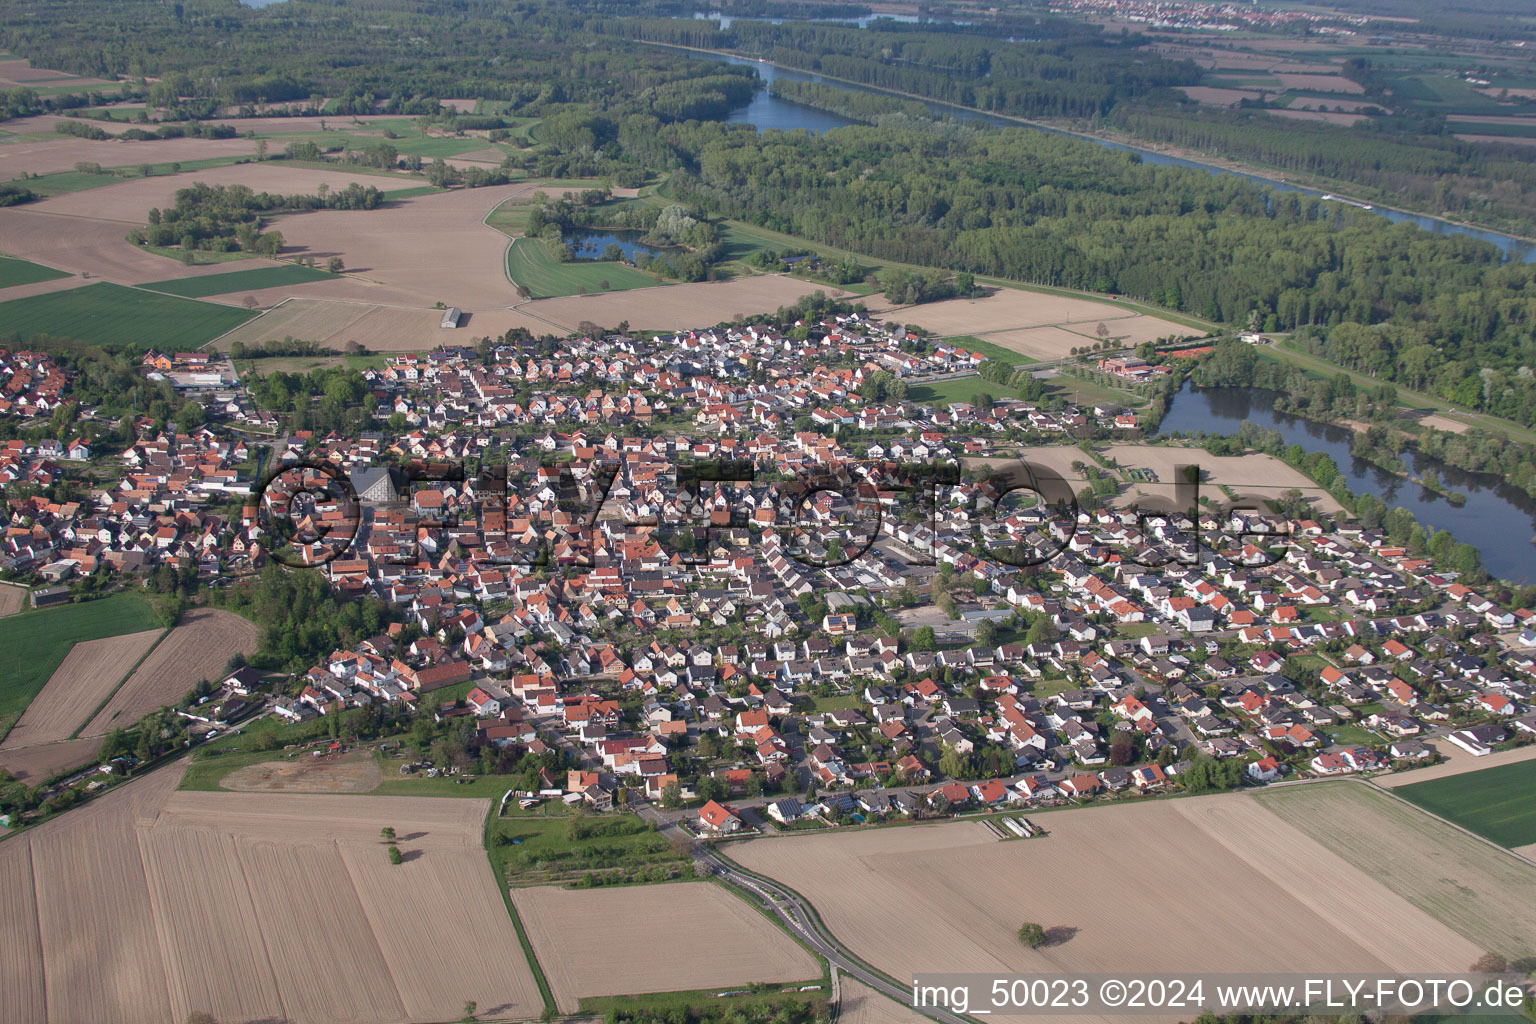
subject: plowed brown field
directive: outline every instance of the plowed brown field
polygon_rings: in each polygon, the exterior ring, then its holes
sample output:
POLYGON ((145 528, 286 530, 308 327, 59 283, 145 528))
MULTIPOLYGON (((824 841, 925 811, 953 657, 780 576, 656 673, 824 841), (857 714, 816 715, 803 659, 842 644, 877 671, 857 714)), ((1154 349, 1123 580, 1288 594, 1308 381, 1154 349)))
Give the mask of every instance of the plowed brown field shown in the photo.
POLYGON ((0 843, 0 918, 6 940, 0 944, 0 1023, 61 1024, 85 1020, 161 1024, 201 1010, 225 1021, 402 1022, 457 1020, 467 999, 499 1017, 526 1018, 536 1015, 541 1001, 479 840, 487 801, 173 792, 182 770, 174 767, 155 772, 56 820, 0 843), (398 828, 405 864, 390 866, 378 834, 385 824, 398 828))
POLYGON ((733 894, 718 886, 700 882, 593 890, 568 890, 552 887, 513 889, 513 899, 562 1012, 576 1012, 580 997, 686 990, 742 985, 747 981, 784 982, 815 978, 820 969, 816 961, 782 931, 733 894))
MULTIPOLYGON (((1017 973, 1112 972, 1132 963, 1142 972, 1187 970, 1193 962, 1210 971, 1398 970, 1463 969, 1481 949, 1242 794, 1064 811, 1049 815, 1049 836, 1024 842, 1000 842, 983 826, 972 823, 758 840, 731 846, 728 853, 748 868, 782 880, 810 899, 830 928, 856 953, 898 978, 923 973, 1004 971, 1017 973), (1027 920, 1055 930, 1060 940, 1035 951, 1021 946, 1015 932, 1027 920), (1263 942, 1236 941, 1235 934, 1262 921, 1263 942)), ((1413 856, 1413 850, 1380 850, 1382 857, 1413 856)))
POLYGON ((72 646, 64 659, 0 745, 0 750, 9 750, 64 740, 89 719, 164 631, 157 629, 76 643, 72 646))
POLYGON ((84 736, 101 736, 116 727, 126 727, 157 708, 176 702, 201 679, 220 681, 231 654, 253 652, 257 642, 257 627, 244 617, 223 610, 202 608, 190 611, 123 685, 83 732, 84 736))
POLYGON ((929 1020, 907 1006, 902 1005, 864 985, 845 976, 840 979, 840 1011, 837 1018, 841 1024, 923 1024, 929 1020))

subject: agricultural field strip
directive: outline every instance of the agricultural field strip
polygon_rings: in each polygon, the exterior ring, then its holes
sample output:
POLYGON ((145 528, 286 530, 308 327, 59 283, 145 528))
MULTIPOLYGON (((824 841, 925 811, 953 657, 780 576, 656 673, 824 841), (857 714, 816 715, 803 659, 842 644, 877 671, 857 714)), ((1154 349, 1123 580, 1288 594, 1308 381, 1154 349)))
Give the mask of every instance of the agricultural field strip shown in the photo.
POLYGON ((0 751, 70 739, 117 690, 165 631, 156 629, 75 643, 1 743, 0 751))
POLYGON ((1256 800, 1296 829, 1378 879, 1405 899, 1483 949, 1510 956, 1536 955, 1536 867, 1476 836, 1464 832, 1377 788, 1346 781, 1281 788, 1258 794, 1256 800))
POLYGON ((114 727, 125 727, 158 708, 176 701, 203 678, 215 682, 221 677, 230 656, 236 652, 247 654, 254 650, 257 640, 256 624, 232 612, 214 609, 197 609, 186 614, 181 621, 156 647, 81 731, 86 736, 104 735, 114 727))
POLYGON ((33 884, 40 910, 34 922, 29 899, 8 899, 3 914, 17 954, 0 957, 0 972, 9 998, 0 1010, 0 1021, 41 1021, 45 985, 51 1020, 104 1019, 161 1023, 200 1009, 223 1019, 284 1019, 297 1022, 447 1020, 468 997, 501 1016, 529 1017, 539 1005, 538 991, 522 958, 495 958, 495 969, 486 970, 486 948, 515 948, 516 934, 501 904, 478 837, 487 801, 420 798, 361 798, 171 793, 181 772, 166 769, 0 847, 0 874, 13 894, 33 884), (379 821, 397 822, 409 857, 400 867, 388 864, 378 837, 379 821), (433 935, 429 908, 461 904, 452 928, 433 935), (67 941, 69 915, 90 912, 89 944, 67 941), (126 958, 106 951, 122 948, 129 929, 141 954, 126 958), (443 958, 421 958, 421 941, 444 953, 443 958), (334 984, 313 984, 318 964, 334 984), (39 936, 34 951, 24 937, 39 936))
POLYGON ((1395 787, 1393 793, 1434 814, 1512 850, 1536 842, 1536 760, 1526 760, 1469 773, 1395 787))
POLYGON ((820 969, 815 959, 729 890, 700 881, 674 884, 569 890, 546 886, 514 889, 511 896, 562 1010, 575 1013, 581 997, 688 990, 744 984, 749 981, 788 982, 815 977, 820 969), (635 936, 643 934, 650 949, 669 951, 662 966, 654 957, 633 957, 635 936), (613 928, 614 921, 630 922, 627 928, 613 928))
POLYGON ((1469 963, 1481 950, 1295 830, 1276 830, 1273 816, 1241 795, 1066 811, 1049 817, 1049 837, 1003 844, 979 824, 958 823, 854 834, 821 834, 753 841, 733 846, 731 856, 749 869, 783 881, 809 898, 829 927, 865 959, 896 977, 917 971, 1113 970, 1124 963, 1126 935, 1160 934, 1166 942, 1138 945, 1137 954, 1147 970, 1181 969, 1194 951, 1214 970, 1308 969, 1325 965, 1367 970, 1423 968, 1446 963, 1469 963), (1014 932, 1027 919, 1072 930, 1066 942, 1033 951, 1020 947, 1014 932), (1230 924, 1263 907, 1270 932, 1262 950, 1230 942, 1230 924), (1137 850, 1132 880, 1143 898, 1127 900, 1124 886, 1098 886, 1092 880, 1126 875, 1125 850, 1137 850), (1213 829, 1247 829, 1264 841, 1241 844, 1242 858, 1211 834, 1213 829), (1002 882, 1022 876, 1083 880, 1083 884, 1021 887, 1002 882), (1229 800, 1207 814, 1200 801, 1229 800), (1296 893, 1299 882, 1313 890, 1303 898, 1296 893), (1197 885, 1169 884, 1174 879, 1200 880, 1197 885), (1371 910, 1356 922, 1355 905, 1371 910))

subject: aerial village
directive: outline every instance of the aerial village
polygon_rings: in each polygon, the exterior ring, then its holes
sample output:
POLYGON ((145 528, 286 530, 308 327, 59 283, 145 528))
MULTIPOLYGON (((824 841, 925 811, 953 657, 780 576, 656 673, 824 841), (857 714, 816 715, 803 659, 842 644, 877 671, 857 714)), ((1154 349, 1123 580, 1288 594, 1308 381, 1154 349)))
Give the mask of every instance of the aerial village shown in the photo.
MULTIPOLYGON (((77 437, 0 444, 0 482, 28 486, 8 503, 0 570, 44 584, 32 602, 66 601, 87 581, 142 587, 165 564, 217 588, 259 572, 271 561, 322 575, 341 596, 379 598, 398 613, 385 631, 285 679, 243 667, 186 710, 209 735, 259 715, 298 723, 364 706, 469 723, 473 736, 460 763, 406 765, 438 775, 473 772, 476 752, 558 754, 526 799, 559 799, 601 810, 643 802, 705 835, 1141 797, 1222 771, 1241 784, 1395 769, 1536 740, 1536 614, 1500 605, 1447 570, 1342 516, 1203 510, 1149 517, 1109 502, 1076 513, 989 500, 987 464, 1048 443, 1086 462, 1080 439, 1136 437, 1136 416, 1114 406, 1048 408, 1016 399, 920 404, 904 396, 908 384, 974 374, 987 357, 854 314, 790 325, 721 328, 645 338, 621 334, 388 356, 364 372, 378 428, 354 437, 279 429, 215 356, 150 352, 142 368, 198 396, 208 421, 186 432, 142 417, 127 449, 104 454, 77 437), (960 468, 929 508, 881 478, 880 466, 942 461, 960 468), (43 490, 70 473, 83 479, 67 502, 49 501, 43 490)), ((69 379, 41 353, 0 351, 0 412, 41 423, 69 392, 69 379)))

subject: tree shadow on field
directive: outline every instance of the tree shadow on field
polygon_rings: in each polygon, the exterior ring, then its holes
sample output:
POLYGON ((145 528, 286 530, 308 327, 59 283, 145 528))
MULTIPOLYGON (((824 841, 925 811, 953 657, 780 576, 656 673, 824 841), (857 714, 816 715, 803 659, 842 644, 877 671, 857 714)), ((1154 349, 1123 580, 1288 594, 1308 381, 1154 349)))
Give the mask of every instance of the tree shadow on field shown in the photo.
POLYGON ((402 854, 402 863, 410 862, 419 859, 423 854, 422 850, 417 849, 413 850, 405 851, 402 854))
POLYGON ((418 840, 426 837, 429 833, 425 831, 411 832, 413 833, 398 835, 397 842, 409 842, 418 840))
POLYGON ((1067 943, 1078 934, 1079 928, 1072 926, 1054 926, 1045 930, 1045 940, 1043 945, 1053 947, 1067 943))

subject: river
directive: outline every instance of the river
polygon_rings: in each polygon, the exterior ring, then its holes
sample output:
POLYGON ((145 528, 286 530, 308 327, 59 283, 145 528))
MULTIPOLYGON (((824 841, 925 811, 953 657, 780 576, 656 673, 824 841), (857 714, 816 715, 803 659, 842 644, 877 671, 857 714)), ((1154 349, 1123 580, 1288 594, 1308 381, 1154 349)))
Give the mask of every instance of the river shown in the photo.
POLYGON ((1279 432, 1286 444, 1296 444, 1311 452, 1324 452, 1333 458, 1353 492, 1373 495, 1389 506, 1407 508, 1426 529, 1442 529, 1479 549, 1485 568, 1495 576, 1521 583, 1536 583, 1536 545, 1530 541, 1536 532, 1536 501, 1493 475, 1468 473, 1416 452, 1403 454, 1415 477, 1431 470, 1438 474, 1443 488, 1466 495, 1465 504, 1454 505, 1441 495, 1354 456, 1349 449, 1350 429, 1279 413, 1274 408, 1275 393, 1256 389, 1230 388, 1201 388, 1187 382, 1176 396, 1160 427, 1159 436, 1177 432, 1235 433, 1244 419, 1279 432))
MULTIPOLYGON (((752 124, 760 130, 770 128, 787 131, 802 128, 818 133, 834 128, 859 123, 844 117, 772 97, 765 88, 748 104, 730 113, 728 122, 752 124)), ((1494 231, 1459 225, 1426 216, 1379 208, 1373 212, 1393 222, 1408 222, 1433 233, 1466 235, 1493 244, 1505 253, 1528 262, 1536 261, 1536 244, 1494 231)), ((1105 147, 1135 153, 1146 163, 1203 170, 1209 173, 1235 175, 1276 190, 1320 196, 1324 193, 1267 177, 1228 169, 1089 136, 1075 135, 1105 147)), ((824 84, 852 90, 887 95, 897 95, 885 90, 838 81, 816 74, 740 57, 699 51, 685 51, 701 59, 755 68, 768 86, 778 79, 824 84)), ((1075 134, 936 101, 923 100, 926 107, 937 116, 952 117, 969 123, 1003 127, 1026 127, 1055 134, 1071 135, 1075 134)))

